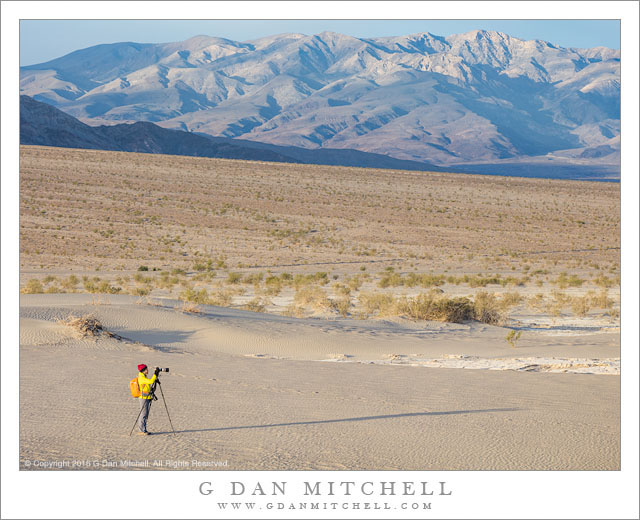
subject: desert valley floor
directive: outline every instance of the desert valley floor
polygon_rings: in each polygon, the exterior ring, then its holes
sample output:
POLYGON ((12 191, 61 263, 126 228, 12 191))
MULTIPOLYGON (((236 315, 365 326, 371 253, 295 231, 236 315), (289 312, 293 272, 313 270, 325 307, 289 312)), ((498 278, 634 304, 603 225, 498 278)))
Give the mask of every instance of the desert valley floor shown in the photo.
MULTIPOLYGON (((20 457, 23 470, 27 461, 167 459, 221 463, 214 469, 443 469, 620 469, 620 184, 299 165, 22 146, 20 166, 20 457), (149 437, 128 436, 139 408, 128 392, 128 382, 142 363, 171 367, 161 383, 177 435, 173 435, 161 399, 151 409, 149 437), (88 333, 72 326, 91 316, 101 327, 88 333), (47 379, 46 392, 37 382, 47 379)), ((104 464, 95 469, 124 469, 104 464)))

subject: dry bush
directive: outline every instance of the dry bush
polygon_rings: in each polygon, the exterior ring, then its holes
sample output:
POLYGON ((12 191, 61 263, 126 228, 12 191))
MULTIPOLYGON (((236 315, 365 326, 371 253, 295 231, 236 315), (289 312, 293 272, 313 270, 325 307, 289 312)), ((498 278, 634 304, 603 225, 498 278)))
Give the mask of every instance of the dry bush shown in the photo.
POLYGON ((561 272, 557 279, 555 279, 552 283, 556 284, 560 289, 564 289, 568 287, 581 287, 585 280, 580 279, 574 274, 568 276, 566 272, 561 272))
POLYGON ((271 275, 266 278, 265 283, 265 287, 264 292, 266 295, 273 296, 279 295, 282 289, 283 283, 282 278, 275 276, 271 275))
POLYGON ((473 306, 473 318, 481 322, 494 325, 499 325, 504 321, 504 317, 500 311, 500 303, 494 294, 483 291, 479 291, 474 297, 473 306))
POLYGON ((146 287, 136 287, 129 290, 129 293, 136 296, 146 296, 151 292, 150 288, 146 287))
POLYGON ((242 279, 242 275, 239 273, 233 272, 229 272, 227 278, 226 282, 232 285, 238 284, 240 283, 242 279))
POLYGON ((249 311, 256 312, 264 312, 266 306, 269 302, 260 298, 256 297, 250 301, 240 307, 241 308, 249 311))
POLYGON ((380 293, 362 293, 358 296, 358 300, 363 307, 366 315, 392 316, 397 314, 396 307, 396 301, 393 295, 380 293))
POLYGON ((290 304, 282 313, 282 315, 290 317, 295 317, 300 318, 304 317, 304 308, 295 304, 290 304))
POLYGON ((596 285, 604 288, 608 288, 612 287, 616 284, 614 279, 606 276, 602 274, 601 274, 592 280, 592 282, 596 285))
POLYGON ((105 332, 101 323, 94 315, 90 314, 79 317, 71 315, 65 319, 60 321, 61 324, 68 326, 80 333, 82 337, 91 336, 99 336, 104 332, 105 332))
POLYGON ((30 279, 27 283, 21 290, 20 292, 24 294, 40 294, 44 292, 44 288, 40 280, 36 279, 30 279))
POLYGON ((453 298, 445 297, 433 292, 428 293, 422 293, 413 298, 401 298, 397 304, 397 311, 399 315, 420 320, 440 321, 456 323, 460 323, 474 318, 473 307, 469 299, 461 297, 453 298))
POLYGON ((297 289, 313 284, 326 285, 329 281, 327 272, 317 272, 314 274, 310 274, 306 275, 298 274, 293 277, 293 286, 297 289))
POLYGON ((60 282, 61 286, 65 289, 71 290, 75 290, 76 287, 79 282, 79 280, 76 276, 72 274, 68 278, 63 280, 60 282))
POLYGON ((332 285, 332 286, 334 293, 338 296, 349 296, 351 293, 351 289, 347 286, 341 283, 337 282, 332 285))
POLYGON ((571 309, 573 313, 579 316, 586 316, 589 311, 591 307, 591 298, 587 295, 581 297, 575 297, 571 299, 571 309))
POLYGON ((312 285, 310 286, 303 286, 296 290, 294 297, 294 304, 297 306, 306 307, 310 307, 317 311, 324 311, 332 309, 332 304, 325 292, 321 287, 312 285))
POLYGON ((208 304, 217 306, 224 307, 230 306, 232 302, 233 292, 231 291, 215 291, 217 292, 212 292, 209 296, 208 300, 208 304))
POLYGON ((608 291, 606 288, 601 290, 599 294, 590 293, 591 298, 591 302, 594 307, 601 309, 607 309, 613 305, 613 301, 608 296, 608 291))
POLYGON ((349 296, 347 295, 342 297, 331 301, 333 309, 338 312, 341 316, 345 317, 348 316, 349 312, 352 307, 352 304, 349 296))
POLYGON ((184 301, 182 305, 179 309, 181 312, 188 313, 194 313, 198 314, 202 313, 202 310, 198 304, 190 301, 184 301))
POLYGON ((200 291, 190 288, 188 288, 179 295, 179 299, 188 302, 199 304, 207 304, 210 300, 207 290, 203 287, 200 291))
POLYGON ((523 297, 519 293, 515 292, 510 292, 502 295, 499 302, 499 307, 501 311, 505 312, 514 306, 518 305, 523 301, 523 297))

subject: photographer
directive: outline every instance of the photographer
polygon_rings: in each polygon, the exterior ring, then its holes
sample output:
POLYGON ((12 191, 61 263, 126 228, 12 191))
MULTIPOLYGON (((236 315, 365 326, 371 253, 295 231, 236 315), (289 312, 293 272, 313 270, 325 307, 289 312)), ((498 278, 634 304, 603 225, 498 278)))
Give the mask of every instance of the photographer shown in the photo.
POLYGON ((141 364, 137 367, 139 371, 138 378, 138 383, 140 391, 141 408, 141 412, 138 424, 139 426, 139 435, 148 435, 151 433, 147 431, 147 421, 152 401, 154 399, 153 390, 151 386, 156 382, 159 370, 157 367, 154 374, 150 379, 147 378, 148 372, 148 368, 146 364, 141 364))

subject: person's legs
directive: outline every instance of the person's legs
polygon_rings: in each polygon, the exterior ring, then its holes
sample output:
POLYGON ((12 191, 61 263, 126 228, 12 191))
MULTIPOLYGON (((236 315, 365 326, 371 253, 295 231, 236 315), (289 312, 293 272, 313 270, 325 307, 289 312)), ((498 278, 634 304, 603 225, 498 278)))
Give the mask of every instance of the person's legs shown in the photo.
POLYGON ((140 432, 147 433, 147 421, 150 409, 152 399, 140 399, 141 403, 142 413, 141 411, 139 422, 139 426, 140 432))

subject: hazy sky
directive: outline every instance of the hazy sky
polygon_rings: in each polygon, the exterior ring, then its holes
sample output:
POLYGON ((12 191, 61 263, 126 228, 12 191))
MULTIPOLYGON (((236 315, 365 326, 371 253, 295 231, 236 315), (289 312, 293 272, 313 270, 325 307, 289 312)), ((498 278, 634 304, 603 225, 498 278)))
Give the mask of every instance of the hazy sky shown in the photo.
POLYGON ((424 32, 429 32, 442 36, 478 29, 497 30, 522 39, 540 39, 565 47, 591 47, 602 46, 620 49, 620 24, 618 20, 26 20, 20 21, 20 65, 28 65, 44 62, 76 50, 99 44, 128 41, 143 43, 155 43, 181 41, 196 35, 205 35, 223 37, 238 41, 246 41, 265 36, 288 32, 314 34, 327 30, 359 37, 393 36, 424 32))

